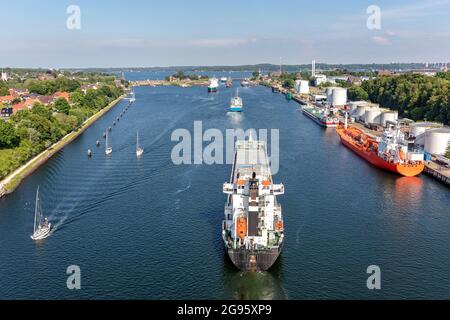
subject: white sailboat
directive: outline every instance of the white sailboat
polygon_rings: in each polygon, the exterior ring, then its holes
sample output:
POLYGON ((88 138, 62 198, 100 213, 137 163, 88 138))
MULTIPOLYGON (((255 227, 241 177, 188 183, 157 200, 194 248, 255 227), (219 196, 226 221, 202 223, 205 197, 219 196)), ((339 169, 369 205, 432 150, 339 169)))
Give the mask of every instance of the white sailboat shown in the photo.
POLYGON ((35 241, 44 239, 50 235, 51 228, 51 224, 46 217, 42 220, 41 206, 40 202, 39 191, 39 187, 38 187, 36 195, 35 213, 34 226, 33 234, 31 235, 31 239, 35 241))
POLYGON ((109 145, 109 135, 107 131, 106 133, 106 137, 105 150, 105 154, 108 155, 112 154, 113 149, 109 145))
POLYGON ((137 157, 139 157, 143 155, 144 151, 144 149, 140 146, 139 139, 139 132, 137 132, 137 136, 136 153, 137 157))

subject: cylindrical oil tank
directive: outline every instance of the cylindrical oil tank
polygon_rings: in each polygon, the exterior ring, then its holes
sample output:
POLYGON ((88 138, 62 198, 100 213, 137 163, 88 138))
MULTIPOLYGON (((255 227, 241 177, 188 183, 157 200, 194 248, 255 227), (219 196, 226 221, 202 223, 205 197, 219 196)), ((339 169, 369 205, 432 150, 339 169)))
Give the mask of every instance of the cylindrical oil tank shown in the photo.
POLYGON ((418 122, 410 125, 410 132, 411 136, 418 137, 423 134, 428 130, 435 128, 439 128, 443 126, 440 124, 435 123, 431 122, 418 122))
POLYGON ((347 89, 345 88, 334 88, 332 91, 332 103, 330 103, 334 106, 345 106, 347 103, 347 89))
POLYGON ((326 90, 327 103, 330 104, 332 104, 333 90, 336 87, 327 87, 326 90))
POLYGON ((450 129, 446 128, 440 128, 438 129, 432 129, 425 132, 425 142, 424 147, 425 151, 431 154, 438 155, 445 155, 450 139, 450 129))
POLYGON ((396 111, 386 111, 381 113, 381 119, 380 124, 384 126, 385 126, 387 121, 396 122, 394 121, 398 120, 398 112, 396 111))
POLYGON ((365 113, 366 109, 366 106, 360 105, 359 104, 356 108, 356 110, 354 114, 355 118, 360 118, 358 119, 364 118, 365 113))
POLYGON ((364 121, 367 124, 379 124, 380 122, 381 111, 377 108, 369 108, 365 110, 364 121))
POLYGON ((302 94, 309 94, 309 82, 306 80, 300 80, 299 87, 299 93, 302 94))

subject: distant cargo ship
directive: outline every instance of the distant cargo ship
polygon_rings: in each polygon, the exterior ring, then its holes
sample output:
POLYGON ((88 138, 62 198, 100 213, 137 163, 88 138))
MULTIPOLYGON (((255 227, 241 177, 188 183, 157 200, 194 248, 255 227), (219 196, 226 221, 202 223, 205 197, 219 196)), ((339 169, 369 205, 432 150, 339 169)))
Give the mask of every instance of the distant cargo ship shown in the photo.
POLYGON ((208 87, 208 92, 213 93, 213 92, 217 92, 219 85, 218 79, 214 77, 212 79, 211 77, 210 83, 208 87))
POLYGON ((313 120, 320 125, 326 127, 336 127, 340 124, 338 117, 337 117, 327 108, 320 108, 309 105, 302 107, 302 112, 307 116, 313 120))
POLYGON ((397 128, 391 128, 384 131, 381 137, 375 139, 367 135, 359 129, 353 127, 339 126, 336 130, 340 137, 341 141, 344 145, 369 162, 373 165, 384 170, 396 173, 407 177, 419 175, 424 169, 424 152, 414 150, 414 141, 406 138, 406 134, 397 128))
POLYGON ((225 208, 225 216, 222 227, 222 234, 225 247, 230 259, 237 268, 246 271, 266 271, 274 264, 282 250, 284 238, 284 227, 281 207, 277 201, 276 196, 284 194, 284 184, 273 184, 265 143, 261 141, 253 141, 250 137, 249 141, 236 141, 235 152, 231 181, 223 185, 223 192, 229 195, 225 208))

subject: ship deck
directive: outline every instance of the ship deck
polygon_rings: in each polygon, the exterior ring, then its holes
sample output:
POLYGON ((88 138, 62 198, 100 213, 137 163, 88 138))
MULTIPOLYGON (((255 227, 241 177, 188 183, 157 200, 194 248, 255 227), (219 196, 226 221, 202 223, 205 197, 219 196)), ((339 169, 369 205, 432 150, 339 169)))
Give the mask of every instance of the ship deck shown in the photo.
POLYGON ((253 173, 256 173, 256 176, 271 181, 271 174, 265 146, 265 142, 255 141, 239 141, 236 146, 235 161, 233 168, 232 183, 238 180, 238 175, 239 173, 239 178, 243 179, 251 177, 253 173))

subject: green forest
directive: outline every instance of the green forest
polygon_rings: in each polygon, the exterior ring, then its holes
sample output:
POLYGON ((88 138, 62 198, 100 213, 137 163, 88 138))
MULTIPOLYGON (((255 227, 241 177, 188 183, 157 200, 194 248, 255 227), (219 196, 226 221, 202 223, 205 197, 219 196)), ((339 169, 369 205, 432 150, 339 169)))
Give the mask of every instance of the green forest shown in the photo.
POLYGON ((449 125, 450 123, 450 73, 440 73, 433 77, 417 74, 407 74, 396 76, 381 76, 371 80, 363 82, 362 86, 353 86, 349 88, 348 95, 350 100, 369 100, 384 107, 399 111, 399 115, 415 120, 423 120, 440 122, 449 125))
POLYGON ((85 120, 103 108, 123 94, 123 89, 104 81, 97 90, 89 89, 85 92, 79 89, 81 85, 76 81, 65 79, 44 81, 26 81, 25 86, 32 92, 49 94, 61 90, 70 92, 70 104, 62 97, 49 106, 36 103, 31 110, 22 110, 13 115, 8 121, 0 120, 0 180, 24 163, 56 142, 69 133, 79 128, 85 120))

